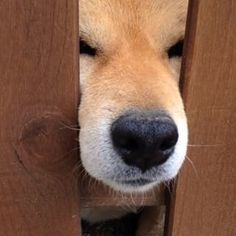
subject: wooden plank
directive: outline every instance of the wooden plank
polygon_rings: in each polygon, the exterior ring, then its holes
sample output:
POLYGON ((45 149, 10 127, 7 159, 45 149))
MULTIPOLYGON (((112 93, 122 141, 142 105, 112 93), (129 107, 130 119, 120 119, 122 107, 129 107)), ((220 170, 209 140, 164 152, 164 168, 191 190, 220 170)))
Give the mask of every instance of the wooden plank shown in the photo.
POLYGON ((77 176, 73 171, 77 163, 77 156, 76 151, 71 151, 78 145, 75 140, 77 136, 76 132, 65 127, 76 124, 78 100, 78 64, 77 55, 78 33, 77 0, 39 0, 35 1, 29 0, 1 0, 0 5, 0 95, 0 223, 0 235, 7 236, 50 235, 79 235, 79 218, 77 176))
POLYGON ((189 18, 187 44, 188 51, 183 72, 184 82, 184 96, 189 123, 190 133, 190 142, 188 154, 188 158, 178 180, 176 191, 172 197, 172 209, 168 235, 177 236, 230 236, 236 235, 236 161, 235 157, 236 153, 236 78, 236 2, 232 0, 227 1, 207 0, 192 0, 190 6, 190 14, 189 18))

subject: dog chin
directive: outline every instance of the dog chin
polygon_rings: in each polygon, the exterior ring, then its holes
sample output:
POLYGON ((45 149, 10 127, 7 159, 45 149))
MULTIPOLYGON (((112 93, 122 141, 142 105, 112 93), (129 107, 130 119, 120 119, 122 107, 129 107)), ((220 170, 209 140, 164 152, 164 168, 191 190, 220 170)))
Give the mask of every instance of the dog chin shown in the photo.
POLYGON ((154 167, 143 174, 141 172, 138 168, 126 165, 114 150, 110 140, 109 126, 107 121, 100 122, 99 129, 97 129, 98 125, 94 122, 94 127, 90 125, 89 129, 84 128, 80 129, 81 159, 84 168, 90 176, 98 181, 100 181, 115 191, 129 193, 141 193, 150 191, 159 184, 163 182, 169 181, 177 175, 184 161, 186 153, 188 137, 187 123, 185 119, 179 121, 176 117, 175 121, 177 125, 179 133, 179 139, 176 145, 174 152, 167 161, 160 166, 154 167), (153 181, 148 181, 149 178, 153 181))
POLYGON ((114 190, 118 192, 127 193, 144 193, 150 191, 156 186, 160 183, 156 181, 149 182, 144 184, 143 182, 142 184, 140 180, 134 181, 130 181, 119 182, 110 180, 101 181, 107 185, 114 190))

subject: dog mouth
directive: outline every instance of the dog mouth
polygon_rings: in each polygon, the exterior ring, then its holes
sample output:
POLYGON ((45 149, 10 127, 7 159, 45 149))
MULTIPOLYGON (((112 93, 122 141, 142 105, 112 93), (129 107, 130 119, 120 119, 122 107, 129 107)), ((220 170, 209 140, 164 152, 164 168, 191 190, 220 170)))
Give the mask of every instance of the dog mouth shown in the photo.
POLYGON ((140 179, 125 180, 120 180, 115 182, 118 182, 120 184, 130 186, 142 186, 153 183, 155 181, 142 178, 138 178, 140 179))

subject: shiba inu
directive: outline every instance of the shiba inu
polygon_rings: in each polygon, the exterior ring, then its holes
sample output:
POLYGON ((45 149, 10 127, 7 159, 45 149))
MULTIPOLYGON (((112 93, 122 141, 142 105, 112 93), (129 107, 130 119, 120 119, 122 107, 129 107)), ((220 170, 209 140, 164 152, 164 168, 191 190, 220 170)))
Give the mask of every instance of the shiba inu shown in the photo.
POLYGON ((160 183, 174 178, 178 172, 185 158, 187 146, 188 133, 185 113, 178 85, 182 46, 184 35, 188 0, 79 0, 80 69, 80 76, 82 97, 79 112, 81 160, 86 171, 94 178, 116 190, 126 192, 142 192, 150 190, 160 183))

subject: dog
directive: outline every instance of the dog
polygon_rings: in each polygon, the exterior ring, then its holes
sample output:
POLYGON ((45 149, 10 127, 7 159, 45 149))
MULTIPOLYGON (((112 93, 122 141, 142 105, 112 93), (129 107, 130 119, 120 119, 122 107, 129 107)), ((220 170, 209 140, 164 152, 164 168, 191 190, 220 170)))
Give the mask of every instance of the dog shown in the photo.
MULTIPOLYGON (((89 175, 113 189, 122 192, 146 192, 161 183, 172 179, 177 175, 184 161, 187 149, 188 135, 187 121, 178 85, 188 1, 186 0, 79 0, 80 68, 81 91, 82 95, 79 110, 80 133, 79 138, 82 164, 89 175)), ((114 211, 106 209, 97 214, 92 209, 88 209, 81 214, 84 219, 95 221, 104 220, 108 214, 110 218, 120 217, 123 213, 120 209, 114 211)))

